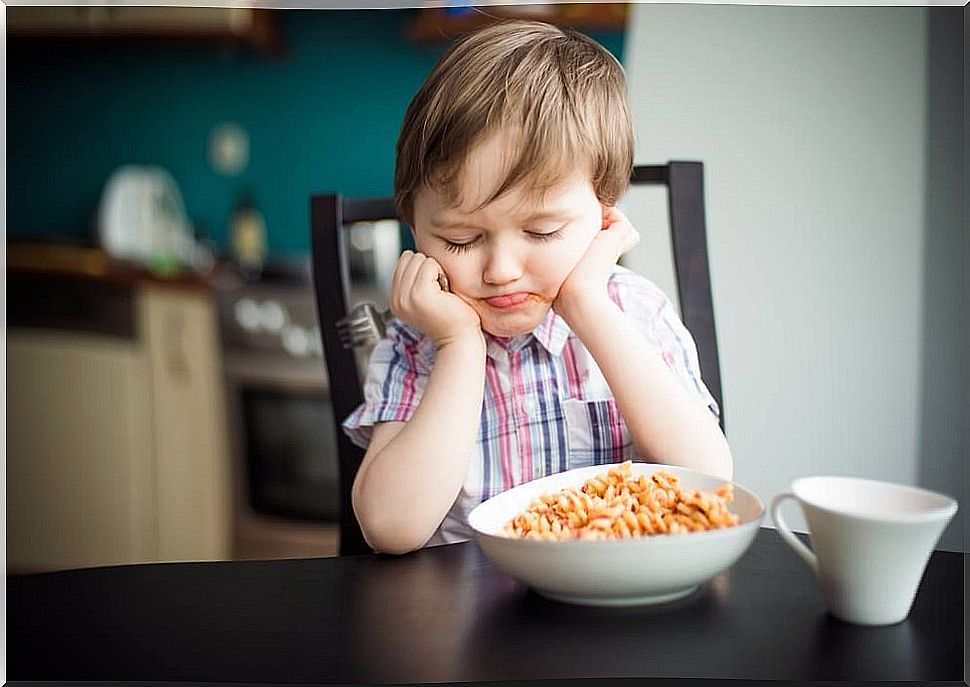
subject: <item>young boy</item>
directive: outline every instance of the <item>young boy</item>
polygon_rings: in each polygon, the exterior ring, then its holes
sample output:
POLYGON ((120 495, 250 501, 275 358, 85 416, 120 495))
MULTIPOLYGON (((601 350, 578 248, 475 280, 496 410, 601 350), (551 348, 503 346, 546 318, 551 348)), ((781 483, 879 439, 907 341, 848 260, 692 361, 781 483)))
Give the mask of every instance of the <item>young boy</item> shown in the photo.
POLYGON ((372 355, 364 388, 365 400, 343 423, 349 437, 367 450, 353 487, 353 505, 365 538, 374 550, 393 553, 468 539, 467 513, 482 501, 523 482, 568 469, 633 459, 684 466, 731 480, 732 456, 717 423, 718 408, 701 381, 694 343, 665 295, 652 283, 616 265, 618 258, 638 242, 638 233, 615 206, 630 181, 634 139, 622 67, 606 50, 582 34, 540 23, 516 21, 490 27, 461 40, 442 57, 408 107, 398 142, 395 190, 400 216, 412 229, 417 252, 404 252, 393 275, 391 307, 396 316, 372 355), (439 286, 440 274, 447 276, 448 291, 439 286))

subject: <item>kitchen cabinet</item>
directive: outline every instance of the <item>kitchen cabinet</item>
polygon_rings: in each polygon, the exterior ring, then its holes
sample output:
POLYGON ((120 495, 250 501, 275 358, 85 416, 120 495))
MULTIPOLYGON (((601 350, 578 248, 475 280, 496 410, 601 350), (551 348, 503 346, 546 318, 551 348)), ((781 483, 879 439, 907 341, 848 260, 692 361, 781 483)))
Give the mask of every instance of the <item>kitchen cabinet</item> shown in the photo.
POLYGON ((135 342, 117 341, 87 334, 10 329, 7 338, 7 562, 9 571, 31 571, 156 560, 157 539, 149 375, 147 360, 135 342))
MULTIPOLYGON (((164 286, 150 282, 108 286, 96 280, 15 275, 8 280, 9 319, 7 342, 7 418, 8 570, 25 572, 152 561, 219 560, 230 557, 230 475, 216 314, 212 299, 204 290, 164 286), (59 292, 71 291, 79 304, 85 301, 84 293, 92 290, 99 306, 72 305, 69 309, 79 313, 130 310, 129 317, 116 317, 85 329, 70 324, 59 292)), ((95 318, 81 318, 90 325, 95 318)))
POLYGON ((151 403, 153 410, 153 448, 160 469, 156 471, 156 491, 158 495, 158 555, 160 560, 178 560, 229 557, 229 523, 230 507, 227 435, 215 306, 208 300, 160 288, 142 290, 140 299, 145 347, 151 382, 151 403))
POLYGON ((499 20, 516 19, 536 20, 583 31, 624 32, 627 24, 628 8, 627 3, 563 3, 559 4, 515 4, 490 6, 484 11, 474 6, 448 7, 427 7, 419 9, 405 32, 407 39, 415 43, 441 43, 492 24, 499 20))
POLYGON ((187 41, 211 44, 237 44, 266 55, 279 56, 283 50, 282 21, 277 11, 247 7, 204 7, 93 5, 49 6, 8 6, 6 15, 8 40, 54 40, 62 42, 94 39, 131 40, 141 43, 187 41))

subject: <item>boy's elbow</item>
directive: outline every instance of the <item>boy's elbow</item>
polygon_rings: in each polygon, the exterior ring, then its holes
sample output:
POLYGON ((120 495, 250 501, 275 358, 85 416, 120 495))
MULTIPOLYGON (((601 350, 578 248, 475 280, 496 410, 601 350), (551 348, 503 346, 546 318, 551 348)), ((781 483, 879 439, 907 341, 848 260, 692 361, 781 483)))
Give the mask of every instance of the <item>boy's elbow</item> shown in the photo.
POLYGON ((393 515, 384 515, 368 513, 358 505, 357 499, 354 499, 353 505, 355 514, 366 542, 376 552, 397 555, 409 553, 424 546, 430 536, 402 522, 402 519, 393 515))
POLYGON ((376 547, 375 550, 378 553, 382 553, 392 555, 403 555, 417 550, 421 548, 421 545, 413 545, 410 543, 401 541, 403 542, 392 542, 384 547, 376 547))
POLYGON ((400 528, 378 527, 365 527, 362 523, 362 532, 366 541, 374 551, 385 554, 402 555, 422 548, 427 541, 426 537, 416 536, 400 528))

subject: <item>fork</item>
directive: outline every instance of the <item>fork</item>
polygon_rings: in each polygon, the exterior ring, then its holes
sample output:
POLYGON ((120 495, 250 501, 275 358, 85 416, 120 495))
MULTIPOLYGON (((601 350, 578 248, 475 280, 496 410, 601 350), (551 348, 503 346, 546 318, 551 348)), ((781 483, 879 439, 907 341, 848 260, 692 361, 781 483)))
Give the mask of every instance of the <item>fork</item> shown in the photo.
MULTIPOLYGON (((338 319, 335 323, 342 344, 345 349, 359 348, 375 343, 384 337, 387 325, 393 315, 390 309, 381 310, 374 304, 370 302, 365 302, 356 305, 347 316, 338 319)), ((439 274, 438 282, 443 291, 450 290, 447 278, 444 274, 439 274)))
POLYGON ((384 337, 387 324, 394 314, 389 310, 381 310, 374 304, 370 302, 365 302, 356 305, 347 316, 336 321, 336 326, 343 348, 348 349, 361 347, 375 343, 384 337))

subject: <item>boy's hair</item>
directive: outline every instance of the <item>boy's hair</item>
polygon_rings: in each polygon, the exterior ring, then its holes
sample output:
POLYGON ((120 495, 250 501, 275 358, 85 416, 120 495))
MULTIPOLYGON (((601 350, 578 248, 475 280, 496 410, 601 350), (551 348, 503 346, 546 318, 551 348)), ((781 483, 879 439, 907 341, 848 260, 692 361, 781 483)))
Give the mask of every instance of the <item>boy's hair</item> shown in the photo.
POLYGON ((629 184, 633 162, 634 132, 626 97, 626 82, 621 64, 597 42, 575 31, 539 22, 517 20, 502 22, 469 35, 452 46, 440 59, 407 108, 398 141, 394 183, 396 202, 401 218, 413 227, 413 197, 422 186, 443 192, 452 203, 458 203, 458 174, 471 149, 501 130, 510 135, 512 150, 506 178, 481 207, 525 181, 530 191, 541 193, 573 170, 585 167, 597 198, 603 205, 614 206, 629 184))

